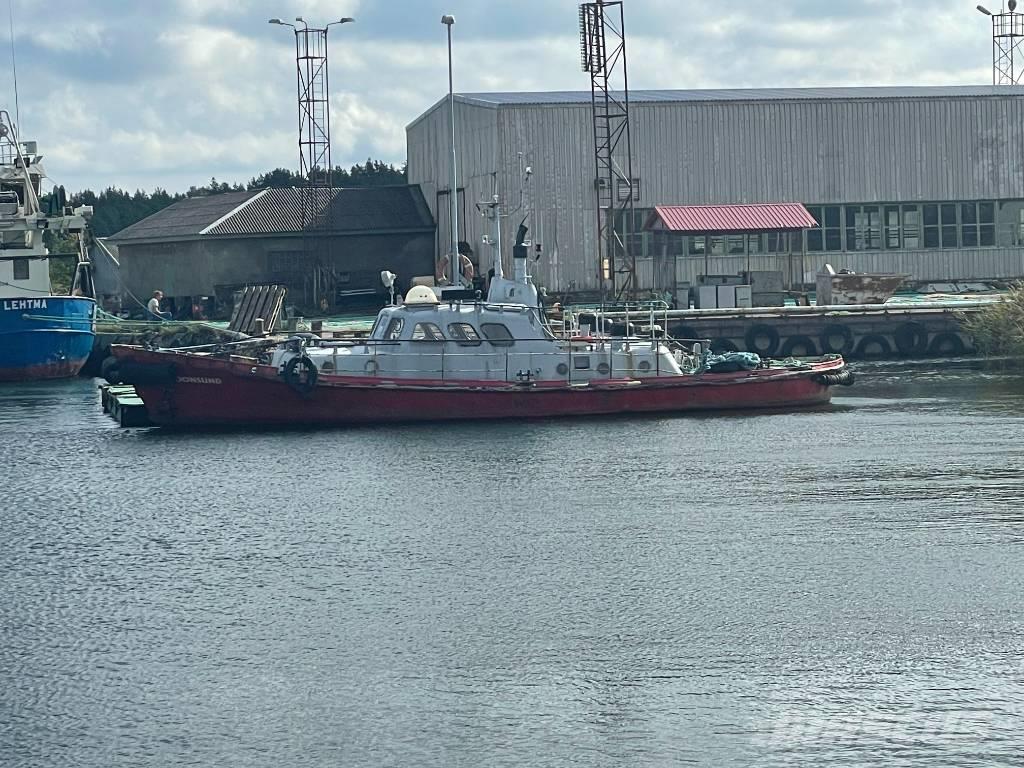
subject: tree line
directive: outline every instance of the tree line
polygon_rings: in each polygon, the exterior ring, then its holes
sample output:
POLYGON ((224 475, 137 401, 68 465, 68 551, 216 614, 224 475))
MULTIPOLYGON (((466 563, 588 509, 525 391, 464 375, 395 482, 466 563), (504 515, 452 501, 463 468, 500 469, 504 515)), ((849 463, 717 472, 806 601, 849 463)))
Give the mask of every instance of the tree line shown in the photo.
MULTIPOLYGON (((110 187, 97 193, 89 189, 68 195, 69 202, 75 205, 91 205, 95 209, 90 228, 96 237, 109 236, 174 203, 188 198, 259 189, 304 186, 305 178, 296 172, 283 168, 277 168, 251 178, 247 184, 220 182, 214 176, 207 185, 190 187, 186 193, 170 193, 159 187, 150 192, 137 189, 134 193, 118 188, 110 187)), ((369 159, 363 164, 356 164, 347 169, 338 166, 332 170, 332 184, 337 187, 362 187, 407 184, 406 168, 369 159)))

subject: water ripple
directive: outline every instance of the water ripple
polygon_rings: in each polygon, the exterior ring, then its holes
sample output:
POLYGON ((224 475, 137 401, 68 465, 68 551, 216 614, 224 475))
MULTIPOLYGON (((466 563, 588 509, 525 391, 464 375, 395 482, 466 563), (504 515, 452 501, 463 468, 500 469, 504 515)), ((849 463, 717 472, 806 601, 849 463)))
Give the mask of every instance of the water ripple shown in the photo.
POLYGON ((0 386, 0 466, 5 466, 0 570, 6 577, 0 612, 0 764, 5 766, 278 765, 556 766, 1015 765, 1024 751, 1024 629, 1018 608, 1024 565, 1024 466, 1018 444, 1024 421, 1024 381, 1012 373, 961 367, 862 366, 858 384, 828 408, 795 413, 189 435, 119 430, 100 414, 92 381, 0 386))

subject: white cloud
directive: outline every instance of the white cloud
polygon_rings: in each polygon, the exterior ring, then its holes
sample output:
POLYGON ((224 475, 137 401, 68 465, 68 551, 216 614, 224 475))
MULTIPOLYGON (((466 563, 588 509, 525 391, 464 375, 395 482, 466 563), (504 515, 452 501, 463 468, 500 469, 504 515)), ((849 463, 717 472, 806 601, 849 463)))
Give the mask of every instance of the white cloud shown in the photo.
MULTIPOLYGON (((579 68, 575 2, 552 4, 547 0, 287 0, 175 0, 169 3, 80 3, 73 0, 50 0, 47 13, 62 24, 38 24, 35 0, 14 0, 23 125, 47 156, 49 171, 69 188, 119 185, 183 189, 211 178, 240 182, 275 166, 297 166, 294 41, 291 30, 267 25, 268 17, 303 15, 316 24, 345 15, 357 16, 356 24, 330 30, 333 160, 341 165, 364 161, 368 156, 399 163, 404 159, 404 127, 447 91, 446 43, 440 13, 455 13, 455 78, 458 91, 587 89, 590 83, 579 68)), ((633 88, 772 87, 815 85, 989 83, 990 41, 985 20, 957 0, 934 0, 926 9, 907 0, 822 3, 815 0, 781 0, 768 4, 722 6, 702 0, 632 0, 626 5, 630 78, 633 88)))

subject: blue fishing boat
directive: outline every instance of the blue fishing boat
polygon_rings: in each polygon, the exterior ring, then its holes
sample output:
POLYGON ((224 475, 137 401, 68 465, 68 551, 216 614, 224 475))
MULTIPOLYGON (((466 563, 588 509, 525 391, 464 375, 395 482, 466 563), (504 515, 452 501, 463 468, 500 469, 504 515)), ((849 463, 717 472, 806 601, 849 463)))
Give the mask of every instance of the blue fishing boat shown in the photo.
POLYGON ((96 302, 85 242, 92 206, 68 207, 61 188, 43 197, 40 187, 45 176, 35 142, 20 142, 9 114, 0 109, 0 381, 59 378, 77 376, 91 352, 95 334, 96 302), (77 262, 69 295, 57 295, 52 290, 45 236, 48 231, 62 236, 71 234, 78 244, 77 262))

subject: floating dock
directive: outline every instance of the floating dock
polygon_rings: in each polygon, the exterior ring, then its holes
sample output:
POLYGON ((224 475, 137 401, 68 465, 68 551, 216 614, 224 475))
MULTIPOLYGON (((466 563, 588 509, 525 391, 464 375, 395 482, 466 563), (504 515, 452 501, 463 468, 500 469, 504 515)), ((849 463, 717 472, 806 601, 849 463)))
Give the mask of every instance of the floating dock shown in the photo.
POLYGON ((111 385, 105 384, 99 386, 101 404, 104 413, 108 414, 122 427, 146 427, 151 425, 144 403, 138 396, 133 386, 129 385, 111 385))

